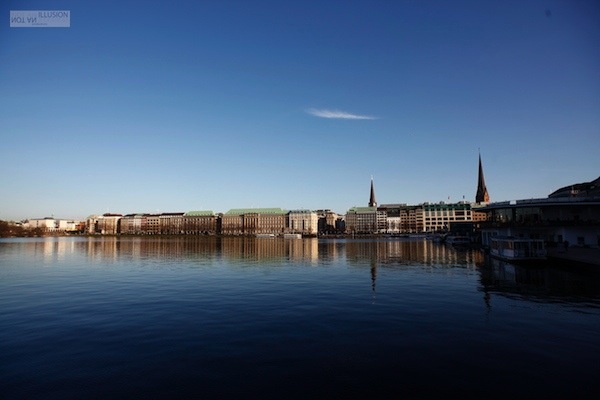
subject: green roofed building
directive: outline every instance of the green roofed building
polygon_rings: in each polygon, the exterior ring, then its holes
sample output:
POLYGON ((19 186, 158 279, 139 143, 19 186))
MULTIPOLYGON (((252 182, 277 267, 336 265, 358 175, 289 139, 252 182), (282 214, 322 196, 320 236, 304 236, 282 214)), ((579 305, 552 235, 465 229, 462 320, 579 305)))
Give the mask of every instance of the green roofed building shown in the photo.
POLYGON ((208 216, 215 216, 215 213, 212 211, 209 210, 205 211, 189 211, 185 213, 184 212, 184 217, 189 217, 208 216))
POLYGON ((221 234, 226 235, 245 235, 268 234, 281 234, 285 232, 286 224, 286 217, 287 211, 280 208, 246 208, 242 209, 232 209, 222 215, 221 220, 221 234))
POLYGON ((234 215, 255 214, 259 214, 263 215, 268 214, 283 214, 283 215, 287 214, 287 211, 280 208, 242 208, 238 209, 232 209, 226 212, 225 215, 234 215))
POLYGON ((183 233, 194 235, 213 235, 217 233, 217 215, 212 211, 207 210, 203 211, 189 211, 183 214, 182 229, 183 233))

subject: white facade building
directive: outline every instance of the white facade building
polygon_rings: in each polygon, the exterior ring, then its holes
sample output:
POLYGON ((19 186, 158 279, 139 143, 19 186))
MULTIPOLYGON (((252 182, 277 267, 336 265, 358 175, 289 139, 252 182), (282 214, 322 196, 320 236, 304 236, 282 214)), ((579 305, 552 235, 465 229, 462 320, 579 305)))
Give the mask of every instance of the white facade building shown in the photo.
POLYGON ((87 224, 87 233, 92 234, 103 234, 114 235, 119 233, 120 229, 120 220, 123 216, 120 214, 113 214, 108 213, 98 216, 96 215, 88 217, 86 222, 87 224))
POLYGON ((434 232, 444 230, 448 230, 453 222, 472 222, 472 215, 470 203, 465 202, 447 204, 442 202, 435 204, 423 203, 423 232, 434 232))
POLYGON ((78 230, 81 223, 81 221, 73 220, 61 219, 57 219, 50 217, 38 219, 30 219, 26 221, 23 225, 25 228, 30 229, 40 228, 47 233, 53 233, 74 232, 78 230))
POLYGON ((309 210, 293 210, 288 213, 288 229, 290 233, 295 233, 311 235, 316 235, 318 231, 318 224, 319 218, 317 213, 309 210))

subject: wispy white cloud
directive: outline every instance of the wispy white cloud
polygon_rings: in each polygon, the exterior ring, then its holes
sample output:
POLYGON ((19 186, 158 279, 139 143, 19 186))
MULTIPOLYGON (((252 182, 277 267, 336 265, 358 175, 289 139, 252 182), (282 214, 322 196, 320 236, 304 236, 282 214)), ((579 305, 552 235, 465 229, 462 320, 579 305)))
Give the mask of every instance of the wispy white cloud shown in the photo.
POLYGON ((363 120, 374 120, 379 118, 373 116, 363 115, 354 114, 343 111, 338 110, 316 109, 308 109, 306 112, 314 116, 322 118, 337 119, 363 120))

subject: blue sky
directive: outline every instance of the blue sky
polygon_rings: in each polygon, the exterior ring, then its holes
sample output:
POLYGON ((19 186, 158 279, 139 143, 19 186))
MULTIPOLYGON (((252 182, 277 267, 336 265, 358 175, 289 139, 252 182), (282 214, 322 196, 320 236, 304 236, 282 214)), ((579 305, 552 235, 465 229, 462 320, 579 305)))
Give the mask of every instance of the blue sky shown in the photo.
POLYGON ((482 156, 488 190, 493 201, 544 197, 559 187, 598 178, 600 171, 600 5, 598 1, 193 1, 6 1, 0 5, 4 21, 0 26, 0 219, 26 219, 53 215, 60 218, 82 218, 95 213, 165 212, 209 209, 218 212, 245 207, 328 208, 340 213, 369 202, 370 176, 374 177, 378 203, 416 203, 475 199, 479 148, 482 156), (71 28, 9 28, 9 10, 71 10, 71 28))

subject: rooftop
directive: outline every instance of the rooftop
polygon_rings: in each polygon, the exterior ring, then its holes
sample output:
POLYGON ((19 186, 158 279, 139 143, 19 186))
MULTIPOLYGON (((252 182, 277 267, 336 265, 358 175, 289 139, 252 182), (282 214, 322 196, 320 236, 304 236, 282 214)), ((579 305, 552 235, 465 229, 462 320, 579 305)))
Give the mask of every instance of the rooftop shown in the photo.
POLYGON ((600 196, 596 196, 594 197, 566 197, 546 198, 519 200, 508 201, 491 203, 478 209, 480 211, 486 211, 495 209, 506 208, 534 207, 543 206, 567 206, 590 205, 600 205, 600 196))
POLYGON ((590 182, 580 183, 573 184, 563 187, 555 191, 548 196, 550 198, 575 197, 593 197, 600 196, 600 177, 590 182))
POLYGON ((348 212, 363 213, 375 212, 377 211, 377 207, 353 207, 349 209, 348 212))
POLYGON ((205 210, 207 211, 190 211, 185 213, 184 216, 188 217, 195 216, 214 216, 214 212, 210 210, 205 210))
POLYGON ((280 208, 243 208, 239 209, 231 209, 224 214, 229 215, 240 215, 253 213, 260 214, 285 214, 288 212, 280 208))

